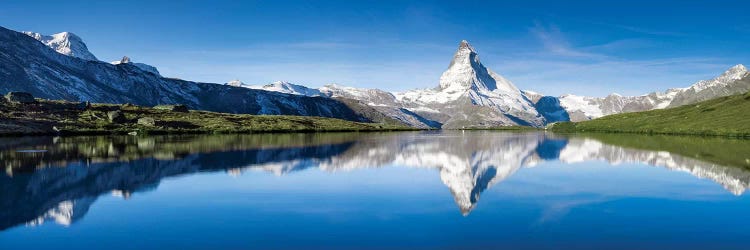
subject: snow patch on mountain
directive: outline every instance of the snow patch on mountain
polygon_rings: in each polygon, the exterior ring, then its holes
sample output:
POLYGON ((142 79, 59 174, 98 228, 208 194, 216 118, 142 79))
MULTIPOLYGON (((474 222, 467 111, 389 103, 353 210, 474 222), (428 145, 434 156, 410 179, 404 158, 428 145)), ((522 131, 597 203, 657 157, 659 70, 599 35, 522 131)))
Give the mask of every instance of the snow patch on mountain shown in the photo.
POLYGON ((382 106, 395 107, 400 106, 393 93, 377 89, 357 88, 344 86, 336 84, 328 84, 318 89, 324 96, 335 98, 337 97, 358 100, 366 103, 371 106, 382 106))
POLYGON ((227 82, 226 85, 237 87, 242 87, 252 89, 262 90, 282 93, 295 95, 308 96, 312 97, 317 96, 322 96, 322 94, 319 90, 310 88, 300 85, 294 84, 284 81, 278 81, 271 83, 263 85, 249 85, 239 80, 232 80, 234 81, 227 82))
POLYGON ((81 38, 74 34, 69 32, 63 32, 50 35, 45 35, 34 32, 27 31, 21 32, 41 42, 61 54, 75 57, 91 61, 99 61, 88 49, 86 45, 81 38))

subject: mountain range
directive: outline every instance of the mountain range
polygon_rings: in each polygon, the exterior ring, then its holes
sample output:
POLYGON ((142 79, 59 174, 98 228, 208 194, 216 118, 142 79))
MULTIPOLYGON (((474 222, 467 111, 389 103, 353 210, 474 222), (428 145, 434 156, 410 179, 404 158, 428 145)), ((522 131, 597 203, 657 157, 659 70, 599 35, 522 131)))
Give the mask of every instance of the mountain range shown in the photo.
POLYGON ((330 117, 356 121, 396 123, 422 128, 459 128, 519 125, 539 127, 557 121, 582 121, 612 114, 659 109, 694 103, 714 98, 747 92, 750 88, 746 81, 738 81, 750 77, 744 65, 736 65, 714 79, 700 81, 686 88, 677 88, 635 96, 610 95, 605 97, 591 97, 572 95, 548 96, 529 90, 520 90, 509 80, 483 65, 476 50, 466 41, 461 41, 446 71, 442 74, 437 87, 400 92, 348 87, 336 84, 329 84, 316 89, 281 81, 263 85, 250 85, 237 80, 222 84, 202 83, 182 80, 162 76, 156 68, 148 64, 132 62, 128 57, 109 63, 100 61, 90 52, 81 38, 69 32, 47 35, 31 32, 20 33, 0 27, 0 91, 26 91, 43 98, 112 103, 131 103, 141 105, 184 104, 191 108, 219 112, 257 114, 280 114, 330 117))
POLYGON ((88 52, 84 43, 76 36, 71 33, 62 33, 51 36, 33 35, 37 33, 21 33, 0 27, 0 92, 21 91, 30 93, 37 97, 48 99, 59 99, 71 101, 87 101, 105 103, 128 103, 146 106, 152 106, 162 104, 183 104, 193 109, 230 113, 259 114, 277 114, 330 117, 356 121, 371 122, 365 117, 357 114, 346 104, 330 98, 302 96, 208 83, 202 83, 164 77, 150 70, 144 70, 144 65, 134 64, 127 57, 115 63, 100 62, 88 52))
POLYGON ((332 84, 317 89, 313 89, 285 82, 277 82, 266 85, 243 85, 250 88, 301 95, 337 97, 358 100, 393 117, 400 114, 396 111, 413 113, 421 117, 417 123, 400 120, 412 126, 425 127, 459 128, 464 127, 486 127, 512 125, 540 126, 549 123, 563 121, 583 121, 614 114, 670 108, 750 91, 750 84, 745 80, 750 79, 750 74, 744 65, 737 64, 715 78, 699 81, 685 88, 674 88, 661 92, 654 92, 638 96, 624 96, 614 93, 605 97, 591 97, 568 94, 560 96, 548 96, 529 90, 520 90, 510 81, 482 65, 474 48, 465 39, 460 44, 448 68, 441 77, 439 85, 435 88, 392 93, 376 89, 353 88, 332 84))

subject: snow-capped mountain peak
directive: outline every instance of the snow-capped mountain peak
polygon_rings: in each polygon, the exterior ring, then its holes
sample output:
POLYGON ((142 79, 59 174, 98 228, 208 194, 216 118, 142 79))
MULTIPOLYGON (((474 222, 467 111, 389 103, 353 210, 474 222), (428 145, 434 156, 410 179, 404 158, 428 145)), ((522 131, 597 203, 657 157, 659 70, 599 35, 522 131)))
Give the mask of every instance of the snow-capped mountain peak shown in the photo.
POLYGON ((249 86, 240 80, 236 79, 230 81, 225 84, 226 85, 237 87, 244 87, 249 86))
POLYGON ((123 56, 123 58, 117 61, 114 61, 111 63, 116 65, 119 64, 125 64, 130 63, 130 58, 126 56, 123 56))
POLYGON ((58 52, 58 53, 83 59, 91 61, 99 61, 88 49, 86 45, 80 37, 70 32, 63 32, 51 35, 45 35, 34 32, 27 31, 23 33, 39 41, 58 52))
POLYGON ((508 80, 484 66, 481 62, 478 54, 472 45, 469 44, 466 40, 462 40, 447 70, 441 75, 439 89, 443 91, 455 92, 458 91, 464 91, 470 89, 481 91, 493 91, 498 90, 502 92, 520 92, 519 89, 508 80))
POLYGON ((708 80, 703 80, 696 83, 688 87, 695 90, 695 91, 699 91, 707 88, 713 86, 721 85, 725 85, 730 82, 743 78, 748 72, 747 68, 743 64, 739 64, 730 68, 716 78, 708 80))
POLYGON ((127 56, 123 56, 123 58, 117 61, 110 62, 112 63, 110 64, 116 65, 125 64, 129 64, 134 66, 144 71, 155 74, 156 75, 161 76, 160 73, 156 67, 146 64, 142 63, 138 63, 132 62, 130 58, 127 56))
POLYGON ((471 46, 467 40, 462 40, 459 45, 459 50, 468 50, 468 51, 476 53, 476 51, 473 46, 471 46))
POLYGON ((440 79, 440 89, 445 90, 460 91, 468 89, 478 85, 478 87, 493 90, 494 86, 487 86, 484 82, 477 78, 478 73, 486 73, 487 71, 481 63, 475 49, 466 40, 462 40, 449 65, 448 69, 443 74, 440 79))

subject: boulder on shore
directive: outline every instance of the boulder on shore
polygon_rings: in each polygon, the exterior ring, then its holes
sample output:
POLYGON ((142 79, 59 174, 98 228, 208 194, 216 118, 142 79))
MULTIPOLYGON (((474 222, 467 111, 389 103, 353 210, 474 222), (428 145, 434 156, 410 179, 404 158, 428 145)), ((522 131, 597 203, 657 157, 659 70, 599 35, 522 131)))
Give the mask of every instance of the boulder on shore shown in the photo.
POLYGON ((107 113, 108 120, 112 123, 124 123, 128 120, 127 119, 123 113, 119 110, 117 110, 108 112, 107 113))
POLYGON ((8 92, 5 96, 6 100, 12 103, 20 103, 24 104, 35 103, 36 101, 33 96, 32 94, 25 92, 8 92))
POLYGON ((156 125, 156 122, 154 118, 148 117, 142 117, 137 120, 137 124, 141 125, 146 126, 152 127, 156 125))
POLYGON ((80 102, 75 105, 75 108, 78 110, 86 110, 91 108, 91 103, 88 101, 84 102, 80 102))
POLYGON ((189 110, 187 106, 181 104, 177 104, 175 105, 159 105, 152 107, 155 109, 162 110, 166 110, 174 112, 178 112, 185 113, 189 112, 189 110))

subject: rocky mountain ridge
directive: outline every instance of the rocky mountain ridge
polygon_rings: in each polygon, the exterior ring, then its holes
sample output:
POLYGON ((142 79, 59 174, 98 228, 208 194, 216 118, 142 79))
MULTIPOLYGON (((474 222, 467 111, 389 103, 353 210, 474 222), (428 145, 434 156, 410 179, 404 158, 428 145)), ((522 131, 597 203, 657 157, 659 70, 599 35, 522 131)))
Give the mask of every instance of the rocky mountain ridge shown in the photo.
MULTIPOLYGON (((162 104, 182 104, 191 109, 230 113, 253 114, 275 114, 328 117, 365 122, 371 121, 356 113, 346 104, 331 98, 302 96, 208 83, 195 82, 163 77, 143 69, 128 60, 124 63, 112 64, 95 60, 82 59, 71 54, 67 54, 65 50, 54 50, 53 46, 43 43, 28 35, 0 27, 0 86, 0 93, 15 91, 28 92, 39 98, 73 101, 87 101, 99 103, 130 103, 143 106, 154 106, 162 104)), ((68 39, 75 37, 69 34, 68 39)))

